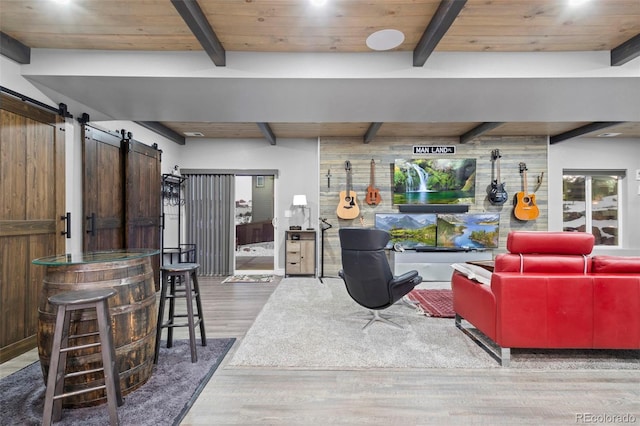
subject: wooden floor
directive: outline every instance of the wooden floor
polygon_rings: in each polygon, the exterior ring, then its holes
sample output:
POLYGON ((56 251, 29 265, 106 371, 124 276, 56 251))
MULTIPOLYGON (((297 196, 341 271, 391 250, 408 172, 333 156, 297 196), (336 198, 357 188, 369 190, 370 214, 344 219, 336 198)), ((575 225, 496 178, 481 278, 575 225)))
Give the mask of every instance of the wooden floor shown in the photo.
MULTIPOLYGON (((182 425, 332 425, 337 424, 380 425, 458 425, 481 424, 527 425, 616 424, 611 416, 627 416, 628 421, 616 423, 640 424, 640 371, 600 370, 532 371, 501 369, 480 370, 440 369, 311 370, 266 368, 239 368, 226 365, 248 329, 277 284, 219 284, 221 278, 200 278, 200 284, 203 300, 207 337, 234 337, 238 340, 183 421, 182 425)), ((3 375, 20 367, 20 359, 1 365, 3 375)), ((27 354, 21 357, 27 365, 34 359, 27 354)))

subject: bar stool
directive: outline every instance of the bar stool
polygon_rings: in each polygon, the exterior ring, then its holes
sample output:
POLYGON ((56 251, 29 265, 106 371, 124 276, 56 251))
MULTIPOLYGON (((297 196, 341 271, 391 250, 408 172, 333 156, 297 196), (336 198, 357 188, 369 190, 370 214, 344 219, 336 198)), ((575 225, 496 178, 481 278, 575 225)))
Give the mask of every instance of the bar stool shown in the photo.
POLYGON ((51 356, 46 387, 43 417, 43 425, 49 426, 52 421, 60 421, 62 410, 62 398, 105 388, 111 425, 118 425, 117 407, 123 404, 112 336, 110 315, 108 308, 108 299, 117 293, 114 289, 104 289, 68 291, 54 295, 48 298, 50 304, 55 305, 57 309, 51 356), (102 368, 65 374, 66 367, 67 353, 71 351, 101 346, 102 368), (95 309, 99 331, 78 335, 70 335, 71 313, 76 310, 95 309), (104 385, 81 389, 72 392, 64 393, 64 378, 96 373, 100 371, 104 373, 104 385), (99 342, 69 346, 69 339, 85 338, 90 336, 99 336, 99 342))
POLYGON ((202 307, 198 281, 196 272, 199 267, 198 263, 174 263, 161 266, 162 282, 158 315, 154 363, 157 364, 158 360, 162 329, 167 327, 167 349, 173 346, 173 327, 188 327, 192 363, 197 362, 197 357, 195 337, 195 329, 198 325, 200 330, 201 345, 206 346, 205 328, 202 313, 202 307), (186 302, 187 314, 175 314, 175 298, 184 298, 186 302), (164 313, 165 305, 167 298, 169 302, 168 320, 164 322, 164 313), (187 323, 175 323, 175 318, 187 318, 187 323), (196 313, 193 312, 193 298, 196 302, 196 313), (176 287, 184 283, 184 289, 176 287))

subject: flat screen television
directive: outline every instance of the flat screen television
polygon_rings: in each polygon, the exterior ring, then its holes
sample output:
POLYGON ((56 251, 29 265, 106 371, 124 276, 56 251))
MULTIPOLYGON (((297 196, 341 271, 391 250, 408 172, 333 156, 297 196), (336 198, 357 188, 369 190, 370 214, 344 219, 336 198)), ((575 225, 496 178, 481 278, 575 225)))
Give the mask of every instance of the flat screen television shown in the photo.
POLYGON ((465 214, 437 214, 437 247, 480 249, 483 248, 494 248, 498 247, 499 239, 499 214, 487 213, 469 213, 465 214))
POLYGON ((475 204, 475 191, 476 159, 396 159, 394 163, 393 182, 392 188, 394 205, 413 204, 475 204))
POLYGON ((375 218, 375 227, 386 231, 391 234, 391 238, 388 248, 392 248, 393 244, 398 243, 405 249, 414 249, 418 247, 435 247, 436 243, 436 222, 437 218, 436 214, 383 213, 376 213, 375 218))

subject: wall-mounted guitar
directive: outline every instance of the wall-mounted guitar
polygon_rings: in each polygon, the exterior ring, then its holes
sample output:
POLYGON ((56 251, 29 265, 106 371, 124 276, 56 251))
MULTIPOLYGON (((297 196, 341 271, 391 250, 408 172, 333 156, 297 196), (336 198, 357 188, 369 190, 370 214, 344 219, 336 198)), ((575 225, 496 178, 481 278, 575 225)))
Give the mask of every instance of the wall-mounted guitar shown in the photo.
POLYGON ((517 193, 515 197, 514 215, 517 219, 525 221, 538 219, 539 214, 539 210, 535 202, 535 194, 527 192, 527 168, 525 163, 521 162, 519 165, 523 183, 523 190, 517 193))
POLYGON ((367 204, 372 205, 378 205, 381 201, 381 197, 379 191, 379 189, 375 187, 375 162, 372 158, 370 169, 370 184, 367 188, 367 192, 365 200, 367 204))
POLYGON ((346 181, 346 190, 340 192, 340 200, 336 212, 338 217, 342 219, 356 219, 361 213, 356 201, 356 193, 352 190, 351 183, 351 164, 349 160, 345 161, 346 181))
POLYGON ((501 182, 500 171, 500 161, 501 155, 499 149, 492 150, 492 158, 496 172, 496 179, 492 179, 492 182, 489 191, 488 198, 491 204, 497 205, 501 205, 505 203, 508 197, 508 195, 505 189, 505 184, 501 182))

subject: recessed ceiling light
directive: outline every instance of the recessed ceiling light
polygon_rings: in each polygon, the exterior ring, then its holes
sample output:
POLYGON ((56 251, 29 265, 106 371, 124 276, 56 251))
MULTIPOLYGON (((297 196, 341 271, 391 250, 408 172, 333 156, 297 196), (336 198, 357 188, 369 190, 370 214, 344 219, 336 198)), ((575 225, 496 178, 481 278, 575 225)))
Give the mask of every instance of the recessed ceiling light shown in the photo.
POLYGON ((598 134, 597 137, 613 137, 621 135, 623 133, 608 132, 610 133, 606 133, 598 134))
POLYGON ((61 4, 67 4, 71 1, 69 0, 52 0, 53 2, 61 4))
POLYGON ((385 29, 376 32, 372 34, 367 38, 366 43, 370 49, 380 51, 389 50, 399 46, 403 42, 405 37, 403 33, 400 31, 392 29, 385 29))
POLYGON ((583 4, 589 1, 590 0, 569 0, 569 5, 572 6, 578 6, 583 4))
POLYGON ((203 137, 204 135, 203 133, 199 132, 183 132, 185 136, 192 137, 203 137))
POLYGON ((324 6, 327 2, 327 0, 310 0, 310 3, 315 6, 324 6))

